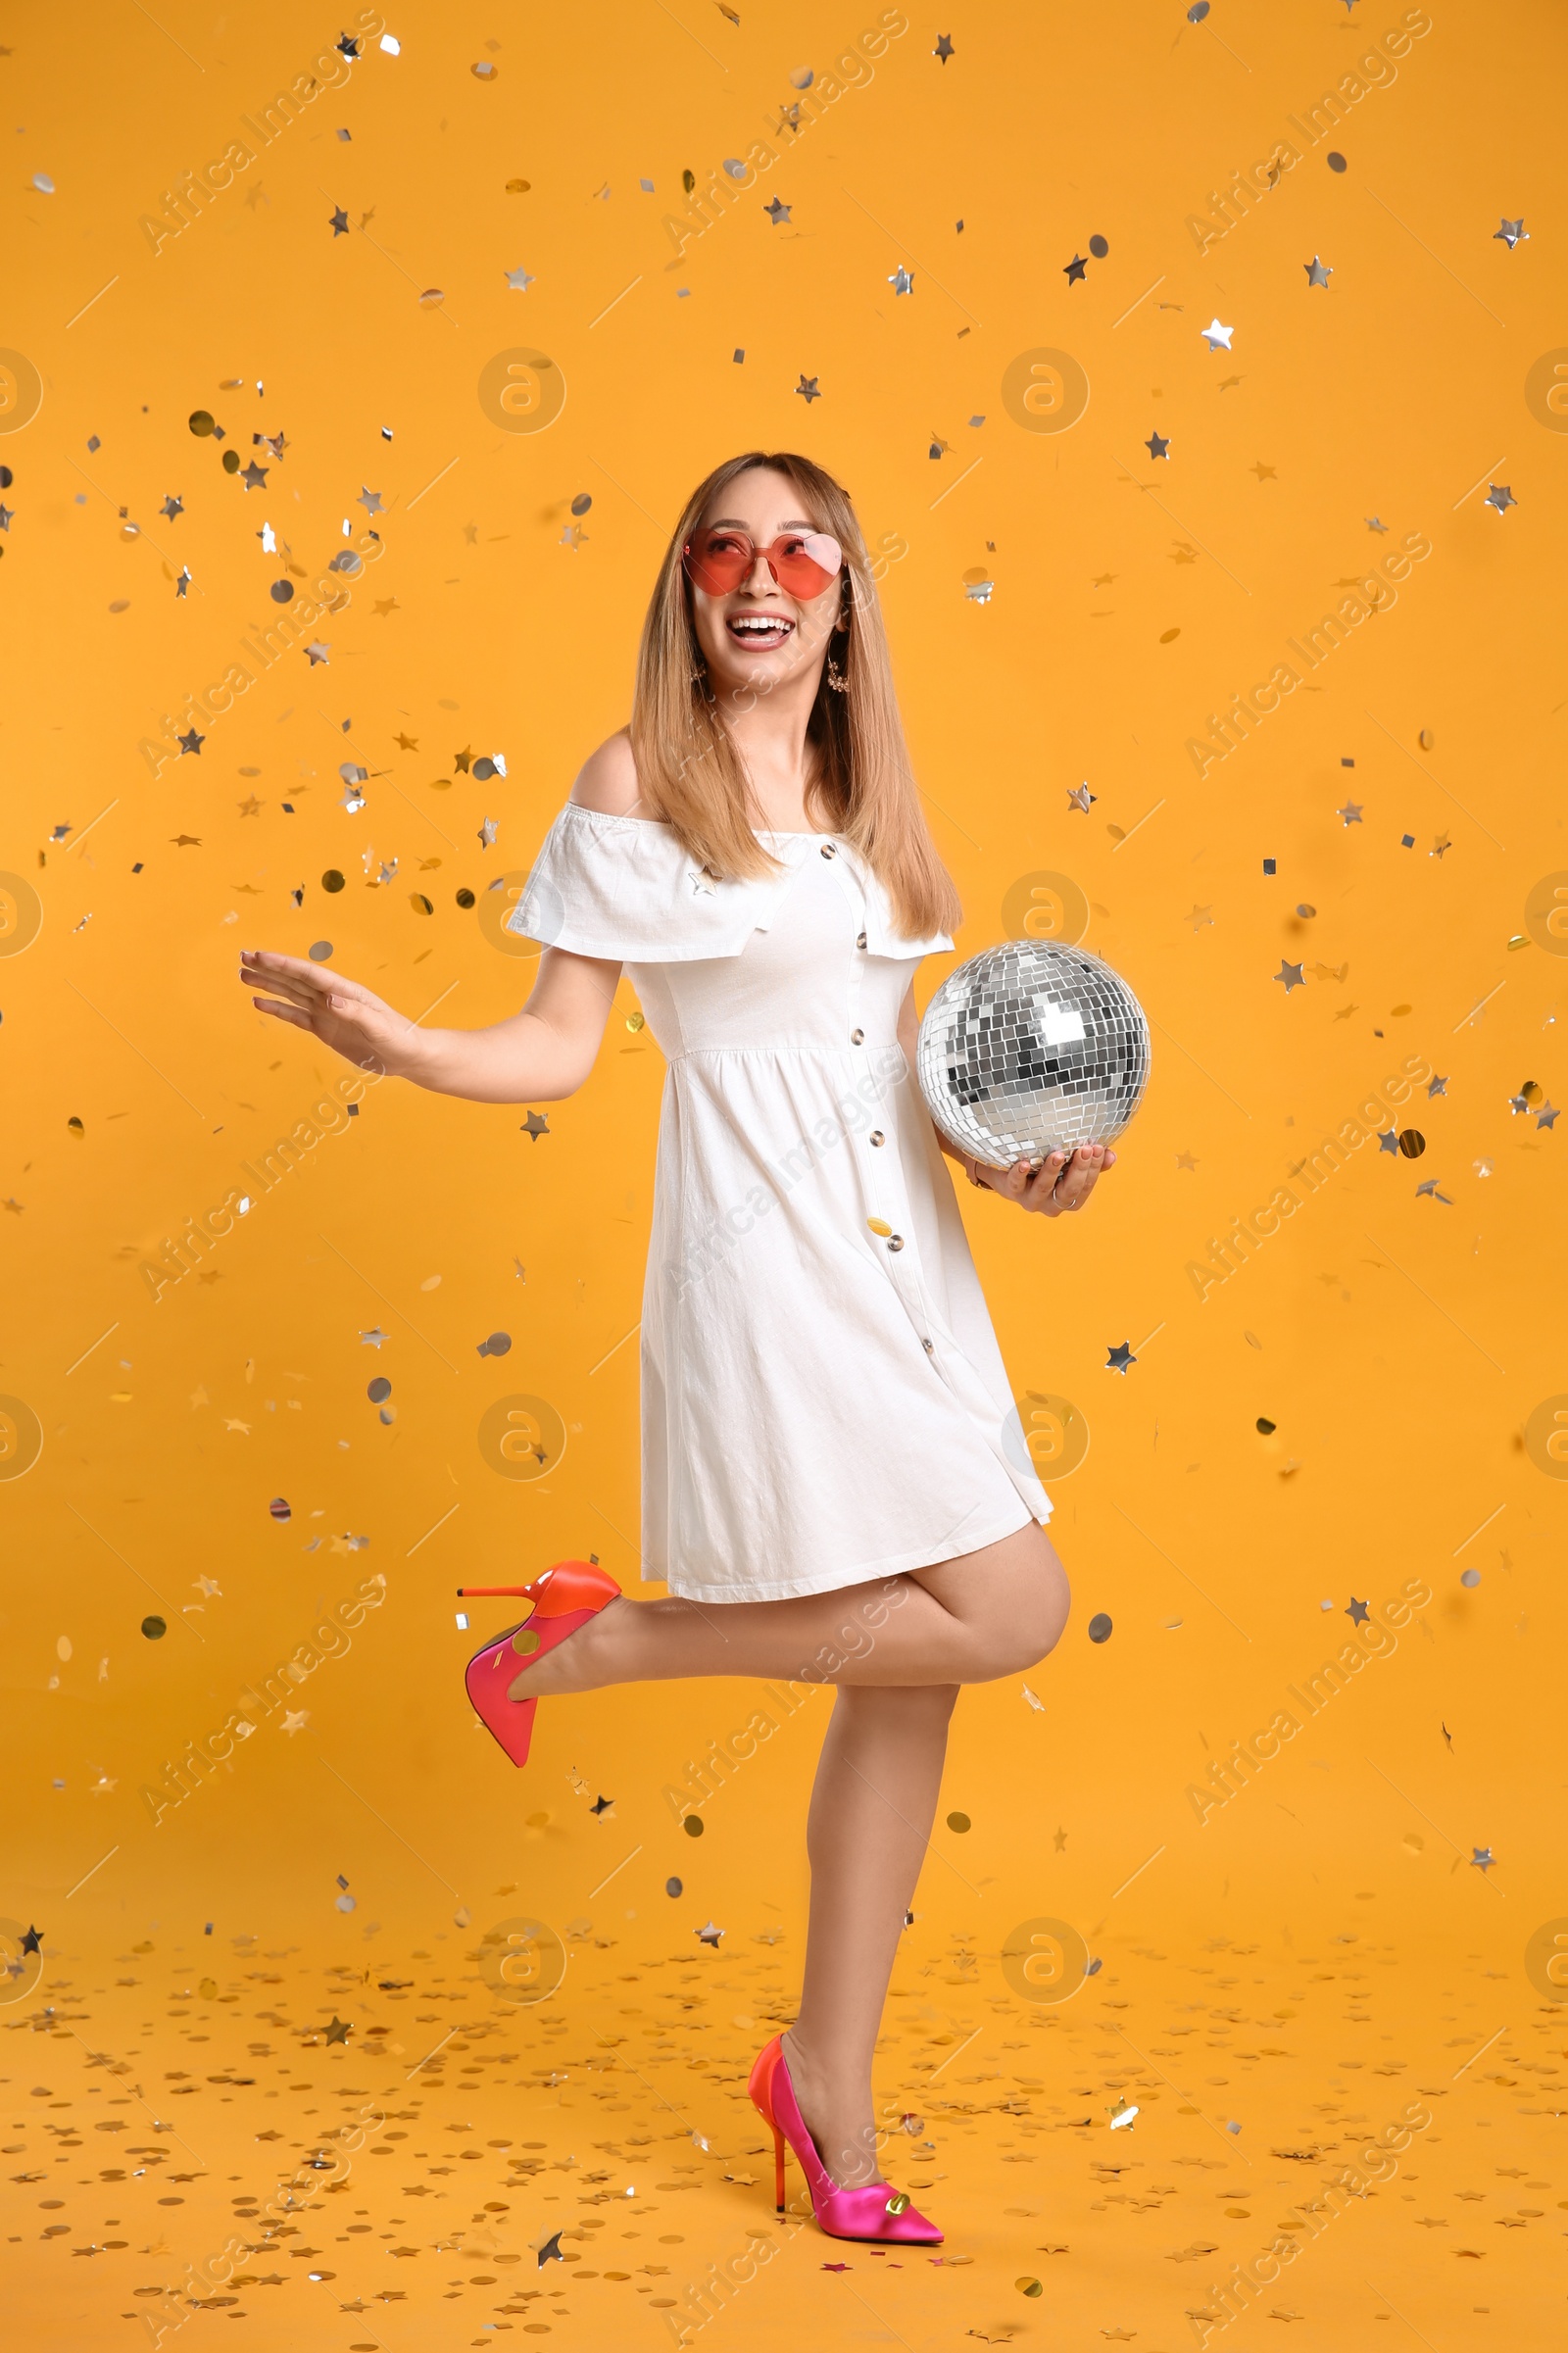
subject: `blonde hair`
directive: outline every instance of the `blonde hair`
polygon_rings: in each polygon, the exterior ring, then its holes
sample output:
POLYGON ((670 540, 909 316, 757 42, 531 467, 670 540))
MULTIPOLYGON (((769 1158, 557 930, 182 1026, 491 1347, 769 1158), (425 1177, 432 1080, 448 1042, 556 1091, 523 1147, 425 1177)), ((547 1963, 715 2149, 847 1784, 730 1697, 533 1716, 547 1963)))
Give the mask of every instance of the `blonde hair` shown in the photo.
POLYGON ((955 931, 961 915, 956 890, 930 837, 911 773, 893 683, 889 652, 865 549, 849 496, 825 470, 798 455, 754 452, 725 461, 696 488, 680 517, 653 593, 639 648, 630 735, 641 798, 653 816, 669 824, 688 853, 717 877, 757 877, 779 864, 751 830, 751 791, 746 769, 708 682, 682 562, 683 550, 702 518, 735 477, 756 467, 773 468, 793 481, 812 521, 841 544, 845 561, 836 632, 848 631, 839 666, 847 690, 830 689, 826 663, 807 728, 816 758, 806 797, 808 815, 852 845, 888 891, 897 932, 909 939, 955 931))

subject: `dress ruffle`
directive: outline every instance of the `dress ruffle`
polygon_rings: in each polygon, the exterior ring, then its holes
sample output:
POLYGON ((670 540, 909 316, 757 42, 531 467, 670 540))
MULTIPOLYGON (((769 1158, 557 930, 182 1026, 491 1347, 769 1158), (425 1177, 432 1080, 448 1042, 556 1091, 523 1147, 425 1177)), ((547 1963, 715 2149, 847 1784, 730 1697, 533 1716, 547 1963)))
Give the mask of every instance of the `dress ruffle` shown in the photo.
POLYGON ((567 802, 552 824, 507 926, 522 936, 580 955, 625 962, 677 962, 739 956, 754 930, 767 930, 802 861, 825 848, 850 862, 864 893, 868 954, 910 960, 955 947, 945 932, 910 941, 896 934, 888 892, 863 860, 837 836, 758 831, 758 839, 782 861, 777 873, 763 877, 716 881, 700 871, 667 823, 609 815, 567 802))

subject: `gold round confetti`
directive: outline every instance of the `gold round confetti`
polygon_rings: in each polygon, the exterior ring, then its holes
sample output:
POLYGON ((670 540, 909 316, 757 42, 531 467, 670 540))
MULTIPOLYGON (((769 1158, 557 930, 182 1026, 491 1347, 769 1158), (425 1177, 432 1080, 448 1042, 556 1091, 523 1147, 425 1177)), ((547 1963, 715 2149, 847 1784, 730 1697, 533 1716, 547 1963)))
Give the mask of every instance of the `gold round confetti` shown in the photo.
POLYGON ((946 1818, 947 1827, 956 1834, 961 1835, 967 1833, 972 1827, 971 1819, 967 1814, 956 1810, 950 1813, 946 1818))
POLYGON ((215 419, 210 412, 198 409, 189 416, 188 426, 192 434, 199 436, 210 436, 215 431, 215 419))
POLYGON ((867 1226, 871 1232, 881 1237, 887 1237, 891 1235, 893 1230, 885 1220, 875 1217, 867 1218, 867 1226))
POLYGON ((1426 1140, 1420 1132, 1413 1128, 1406 1128, 1398 1133, 1397 1140, 1399 1152, 1405 1156, 1411 1158, 1419 1157, 1426 1150, 1426 1140))

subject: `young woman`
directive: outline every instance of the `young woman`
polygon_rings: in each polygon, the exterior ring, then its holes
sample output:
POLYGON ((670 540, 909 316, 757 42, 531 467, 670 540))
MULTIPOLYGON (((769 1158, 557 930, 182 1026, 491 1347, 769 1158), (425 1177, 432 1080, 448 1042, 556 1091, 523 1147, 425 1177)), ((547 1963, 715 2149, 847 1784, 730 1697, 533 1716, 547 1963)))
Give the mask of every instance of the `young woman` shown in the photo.
POLYGON ((589 1563, 559 1563, 524 1587, 533 1615, 481 1651, 468 1670, 469 1696, 519 1764, 538 1698, 642 1679, 718 1675, 815 1679, 838 1687, 808 1813, 809 1931, 798 2020, 753 2069, 752 2095, 774 2132, 781 2209, 785 2138, 803 2163, 818 2223, 834 2236, 938 2242, 942 2234, 881 2178, 869 2073, 886 1988, 930 1832, 956 1688, 1032 1669, 1057 1642, 1069 1608, 1064 1571, 1043 1530, 1052 1508, 1013 1435, 1010 1392, 942 1154, 1015 1206, 1050 1217, 1082 1209, 1115 1153, 1096 1146, 999 1173, 972 1162, 935 1129, 913 1076, 917 960, 953 947, 959 905, 926 829, 904 745, 875 590, 849 496, 808 460, 753 453, 724 463, 694 492, 665 557, 643 632, 631 724, 590 757, 547 837, 512 920, 544 949, 525 1009, 484 1031, 425 1031, 337 973, 277 954, 245 952, 240 972, 259 1008, 313 1034, 357 1064, 478 1103, 534 1103, 570 1097, 589 1077, 623 966, 667 1060, 641 1339, 644 1578, 666 1582, 670 1597, 634 1601, 589 1563))

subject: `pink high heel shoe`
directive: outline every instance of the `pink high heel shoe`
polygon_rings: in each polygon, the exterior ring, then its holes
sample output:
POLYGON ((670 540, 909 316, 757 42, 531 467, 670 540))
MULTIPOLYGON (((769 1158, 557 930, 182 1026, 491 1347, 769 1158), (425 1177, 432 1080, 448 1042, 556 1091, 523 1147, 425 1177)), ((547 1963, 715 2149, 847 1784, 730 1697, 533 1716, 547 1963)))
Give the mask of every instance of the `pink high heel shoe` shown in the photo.
POLYGON ((476 1713, 514 1765, 521 1767, 527 1760, 537 1698, 510 1699, 509 1689, 526 1663, 557 1646, 621 1593, 614 1580, 595 1563, 567 1559, 547 1568, 529 1583, 515 1588, 459 1589, 460 1596, 515 1595, 531 1599, 534 1606, 528 1620, 493 1639, 471 1658, 466 1672, 466 1689, 476 1713))
POLYGON ((911 2205, 907 2196, 883 2182, 843 2188, 828 2176, 800 2111, 778 2035, 757 2057, 749 2082, 750 2097, 774 2135, 776 2209, 785 2212, 785 2141, 789 2143, 805 2173, 816 2223, 829 2236, 871 2242, 943 2243, 943 2233, 911 2205))

